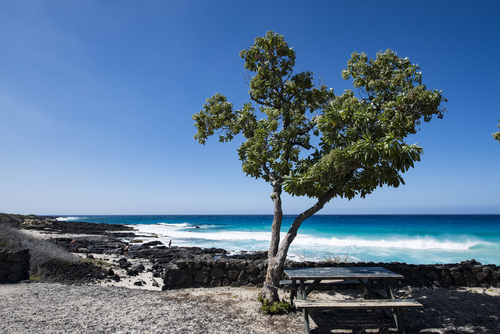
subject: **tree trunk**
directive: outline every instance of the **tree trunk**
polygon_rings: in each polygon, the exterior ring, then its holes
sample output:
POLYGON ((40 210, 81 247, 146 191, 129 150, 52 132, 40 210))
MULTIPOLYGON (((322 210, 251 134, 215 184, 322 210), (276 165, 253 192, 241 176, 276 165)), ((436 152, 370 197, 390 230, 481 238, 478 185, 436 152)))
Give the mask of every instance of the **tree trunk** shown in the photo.
POLYGON ((280 278, 282 274, 283 269, 283 265, 280 265, 280 260, 276 257, 268 257, 268 267, 266 276, 266 280, 262 289, 260 293, 260 296, 265 299, 268 299, 269 303, 273 303, 279 301, 279 297, 278 290, 280 278))
POLYGON ((268 256, 268 258, 275 257, 278 251, 280 238, 281 225, 283 216, 282 207, 281 195, 282 191, 282 187, 280 183, 274 180, 273 185, 273 193, 271 197, 274 203, 274 213, 273 217, 271 241, 268 256))
MULTIPOLYGON (((272 237, 270 249, 268 255, 268 267, 266 276, 266 280, 260 294, 261 298, 268 299, 271 304, 279 300, 278 288, 287 254, 290 246, 297 234, 298 230, 303 222, 310 217, 323 208, 326 203, 333 198, 336 193, 336 189, 331 189, 321 197, 313 206, 296 217, 288 232, 281 242, 279 242, 281 222, 283 216, 280 196, 273 198, 275 206, 275 216, 273 220, 272 231, 272 237), (278 221, 276 215, 277 211, 279 214, 279 225, 274 223, 278 221)), ((281 185, 280 187, 280 194, 281 192, 281 185)))
POLYGON ((272 303, 279 300, 278 297, 278 291, 279 281, 281 274, 272 269, 274 267, 275 260, 279 247, 281 225, 283 217, 281 195, 282 191, 282 187, 280 183, 274 180, 273 185, 273 193, 271 197, 274 203, 274 213, 271 234, 271 241, 268 253, 268 268, 266 276, 266 280, 260 294, 261 298, 268 299, 272 303))

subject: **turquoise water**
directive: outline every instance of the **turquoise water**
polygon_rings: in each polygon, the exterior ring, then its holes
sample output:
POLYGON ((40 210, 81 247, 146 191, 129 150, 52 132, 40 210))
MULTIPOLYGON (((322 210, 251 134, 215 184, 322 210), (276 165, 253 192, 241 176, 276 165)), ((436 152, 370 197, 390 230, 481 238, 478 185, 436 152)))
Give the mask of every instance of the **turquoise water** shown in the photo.
MULTIPOLYGON (((289 258, 299 260, 321 260, 338 257, 343 258, 347 256, 349 261, 380 262, 403 262, 417 264, 452 263, 473 259, 485 264, 500 264, 500 215, 317 215, 310 218, 303 223, 289 251, 289 258)), ((243 251, 267 250, 269 246, 272 215, 202 215, 126 216, 74 216, 60 216, 62 220, 131 225, 143 233, 155 233, 166 245, 171 239, 174 246, 216 247, 236 252, 243 251)), ((283 233, 287 231, 296 216, 285 216, 282 229, 283 233)))

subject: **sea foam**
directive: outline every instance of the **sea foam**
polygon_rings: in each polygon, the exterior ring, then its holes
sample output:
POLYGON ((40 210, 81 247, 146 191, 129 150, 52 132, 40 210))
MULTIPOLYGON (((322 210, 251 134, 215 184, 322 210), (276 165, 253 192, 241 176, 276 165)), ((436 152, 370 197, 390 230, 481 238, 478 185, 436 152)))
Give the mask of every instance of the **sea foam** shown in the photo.
POLYGON ((59 217, 55 220, 62 221, 84 221, 88 218, 86 217, 59 217))
MULTIPOLYGON (((402 238, 401 237, 374 239, 366 239, 353 237, 339 238, 334 237, 330 238, 319 237, 308 234, 298 234, 293 243, 300 246, 352 247, 363 248, 390 248, 424 250, 467 250, 479 246, 496 248, 496 244, 481 242, 480 240, 466 236, 455 236, 453 239, 449 238, 440 239, 428 236, 424 237, 402 238)), ((173 224, 160 223, 156 225, 140 224, 130 225, 141 232, 152 233, 162 237, 167 237, 173 239, 180 239, 187 242, 191 239, 195 239, 199 242, 204 241, 208 243, 225 240, 237 243, 244 241, 270 241, 271 236, 271 232, 259 232, 229 231, 225 230, 215 231, 205 228, 198 229, 189 223, 173 224)), ((285 237, 285 233, 281 233, 281 238, 285 237)))

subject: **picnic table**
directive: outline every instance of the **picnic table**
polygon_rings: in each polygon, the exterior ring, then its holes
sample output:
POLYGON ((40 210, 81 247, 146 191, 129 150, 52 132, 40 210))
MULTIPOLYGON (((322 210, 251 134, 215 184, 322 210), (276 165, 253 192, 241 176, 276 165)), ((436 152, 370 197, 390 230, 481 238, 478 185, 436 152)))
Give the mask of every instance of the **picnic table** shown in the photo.
POLYGON ((286 277, 290 279, 291 291, 291 301, 299 311, 302 308, 304 316, 304 326, 306 334, 310 334, 309 321, 310 311, 317 309, 334 309, 338 308, 357 309, 372 309, 381 308, 390 310, 394 317, 395 322, 399 332, 404 334, 404 308, 423 307, 420 303, 410 299, 396 299, 392 291, 391 287, 398 279, 402 279, 403 276, 381 267, 314 267, 312 268, 288 268, 284 270, 286 277), (350 281, 354 280, 364 291, 365 300, 311 300, 307 298, 310 293, 324 281, 336 281, 350 281), (373 289, 373 285, 376 280, 384 286, 385 294, 379 292, 373 289))

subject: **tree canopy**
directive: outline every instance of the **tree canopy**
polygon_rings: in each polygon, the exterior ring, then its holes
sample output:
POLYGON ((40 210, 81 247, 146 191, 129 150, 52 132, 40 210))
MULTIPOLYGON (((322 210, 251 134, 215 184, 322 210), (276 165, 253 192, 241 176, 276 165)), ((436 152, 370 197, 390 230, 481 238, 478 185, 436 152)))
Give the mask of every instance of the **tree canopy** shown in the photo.
POLYGON ((389 50, 377 53, 376 59, 369 59, 365 53, 353 53, 341 75, 346 80, 352 80, 352 85, 359 93, 357 97, 352 90, 347 90, 341 95, 336 95, 322 83, 315 85, 313 75, 310 71, 294 73, 296 54, 281 35, 270 31, 263 37, 258 37, 252 46, 240 52, 249 80, 249 101, 238 110, 219 92, 207 100, 202 109, 193 116, 197 130, 195 137, 201 144, 217 132, 220 142, 228 142, 240 134, 244 139, 238 150, 243 170, 247 176, 263 179, 273 187, 274 216, 273 220, 268 273, 266 278, 267 296, 276 301, 278 280, 290 245, 303 221, 317 212, 334 197, 353 198, 358 195, 364 197, 383 185, 397 187, 404 182, 402 174, 419 161, 423 151, 418 145, 405 143, 406 136, 418 132, 422 121, 427 122, 435 116, 442 118, 444 110, 440 106, 443 99, 441 91, 428 89, 422 82, 422 75, 417 65, 389 50), (281 201, 282 190, 294 196, 307 196, 317 201, 297 217, 285 237, 279 241, 283 213, 281 201))
POLYGON ((422 148, 414 144, 408 144, 403 140, 410 134, 416 133, 422 119, 427 122, 435 115, 442 118, 442 111, 438 108, 443 99, 440 91, 427 89, 422 83, 421 73, 418 66, 411 63, 408 58, 402 59, 392 50, 377 53, 377 58, 368 60, 366 54, 353 53, 342 75, 345 80, 352 78, 352 85, 359 90, 361 97, 357 98, 352 90, 348 90, 328 103, 323 114, 314 119, 322 135, 320 145, 310 156, 301 160, 297 167, 285 180, 285 190, 293 195, 320 196, 330 189, 336 188, 335 196, 346 197, 350 199, 357 195, 364 197, 379 186, 386 185, 397 187, 404 181, 401 175, 421 159, 422 148))
POLYGON ((342 76, 345 80, 352 79, 353 86, 359 90, 361 97, 356 97, 352 90, 347 90, 341 96, 336 95, 324 85, 314 86, 313 75, 310 71, 293 74, 296 54, 279 34, 268 32, 265 37, 257 37, 254 45, 239 54, 245 61, 244 68, 256 74, 250 79, 250 102, 235 110, 225 96, 217 93, 207 100, 201 111, 193 116, 198 131, 194 138, 204 145, 208 137, 219 131, 219 140, 225 143, 241 133, 245 139, 238 151, 243 170, 247 175, 265 180, 282 182, 285 191, 293 195, 317 198, 326 193, 329 189, 336 188, 336 196, 351 198, 357 195, 364 197, 383 184, 396 187, 405 182, 401 175, 421 159, 422 149, 415 144, 409 145, 403 139, 410 134, 416 133, 421 121, 428 122, 434 114, 441 119, 443 111, 439 107, 443 99, 440 91, 427 89, 422 82, 422 76, 418 66, 390 50, 378 53, 375 60, 369 59, 365 53, 353 53, 342 76), (311 143, 311 136, 320 138, 319 144, 315 148, 311 143))
POLYGON ((251 80, 249 93, 251 102, 244 104, 241 109, 233 110, 233 104, 228 102, 225 95, 217 94, 207 100, 201 111, 193 116, 198 131, 194 138, 204 145, 206 139, 216 131, 220 131, 219 140, 225 142, 232 140, 234 136, 241 133, 247 139, 238 150, 243 170, 247 175, 257 178, 262 178, 268 182, 272 180, 282 182, 283 177, 296 167, 300 160, 300 151, 311 149, 311 133, 317 125, 308 115, 324 108, 334 95, 325 85, 314 87, 312 72, 292 73, 295 62, 295 52, 285 41, 283 36, 269 32, 263 37, 257 37, 253 46, 240 52, 240 56, 245 60, 245 69, 256 74, 251 80), (264 117, 257 118, 257 111, 264 117))
MULTIPOLYGON (((495 139, 496 140, 500 142, 500 132, 497 132, 492 134, 495 139)), ((496 126, 500 128, 500 124, 498 125, 496 126)), ((500 119, 499 120, 500 122, 500 119)))

